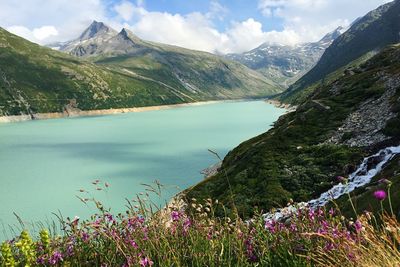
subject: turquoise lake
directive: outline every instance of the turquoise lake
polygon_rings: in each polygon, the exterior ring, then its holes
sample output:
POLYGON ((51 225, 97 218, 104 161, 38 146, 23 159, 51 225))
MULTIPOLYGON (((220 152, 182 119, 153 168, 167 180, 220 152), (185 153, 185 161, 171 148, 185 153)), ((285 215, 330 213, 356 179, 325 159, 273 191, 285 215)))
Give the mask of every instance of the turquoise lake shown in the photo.
POLYGON ((16 227, 17 220, 13 213, 18 214, 25 223, 49 222, 57 218, 51 213, 61 211, 64 217, 86 217, 94 212, 94 207, 84 205, 76 196, 88 197, 78 191, 82 188, 91 192, 90 196, 100 199, 106 207, 110 207, 116 212, 124 211, 126 202, 125 198, 131 199, 145 190, 141 183, 151 183, 157 178, 165 187, 163 196, 167 199, 179 191, 197 183, 204 178, 200 171, 218 161, 207 149, 212 149, 222 156, 242 142, 268 130, 271 126, 285 111, 263 101, 244 101, 240 102, 225 102, 152 111, 105 116, 45 120, 16 123, 0 124, 0 240, 8 237, 9 225, 16 227), (101 180, 102 188, 107 181, 110 185, 107 191, 97 191, 92 183, 96 179, 101 180))

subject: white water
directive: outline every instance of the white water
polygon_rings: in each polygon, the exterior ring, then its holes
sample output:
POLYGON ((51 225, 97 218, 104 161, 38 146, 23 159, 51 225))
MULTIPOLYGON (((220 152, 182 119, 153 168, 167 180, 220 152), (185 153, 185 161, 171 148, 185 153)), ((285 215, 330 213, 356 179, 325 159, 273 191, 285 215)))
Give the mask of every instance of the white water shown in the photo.
POLYGON ((378 174, 386 163, 392 159, 395 155, 400 154, 400 145, 391 147, 385 148, 373 155, 365 158, 356 171, 350 174, 346 183, 340 183, 334 186, 328 191, 323 193, 319 198, 297 204, 296 206, 290 205, 275 212, 263 214, 266 220, 272 220, 276 221, 285 218, 289 217, 294 214, 297 210, 305 207, 309 207, 313 209, 323 206, 332 200, 337 199, 342 195, 347 194, 360 187, 370 183, 371 179, 378 174), (380 157, 380 162, 373 168, 368 170, 368 163, 370 159, 377 158, 375 157, 380 157))
POLYGON ((383 166, 395 156, 395 155, 400 153, 400 146, 395 147, 389 147, 381 150, 377 153, 364 159, 362 163, 356 171, 349 175, 347 184, 339 183, 316 199, 312 200, 308 202, 309 206, 315 208, 319 206, 323 206, 330 201, 338 198, 343 195, 351 192, 356 189, 369 183, 373 177, 377 175, 381 171, 383 166), (368 163, 369 159, 377 157, 381 157, 382 159, 376 166, 375 168, 368 170, 368 163))

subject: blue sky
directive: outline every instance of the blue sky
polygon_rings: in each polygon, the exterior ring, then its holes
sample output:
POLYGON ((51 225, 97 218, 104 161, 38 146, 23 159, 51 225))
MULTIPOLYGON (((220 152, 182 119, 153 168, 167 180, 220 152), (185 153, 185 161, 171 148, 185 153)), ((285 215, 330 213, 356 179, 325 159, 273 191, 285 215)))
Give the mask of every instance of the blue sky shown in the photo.
POLYGON ((26 0, 22 1, 8 0, 0 0, 0 26, 18 35, 40 44, 74 39, 94 20, 102 21, 119 31, 123 27, 130 29, 143 39, 186 47, 187 48, 217 53, 245 52, 254 48, 265 42, 292 45, 305 42, 316 41, 339 26, 347 26, 355 19, 391 0, 78 0, 26 0))
MULTIPOLYGON (((209 10, 212 2, 219 4, 227 9, 223 20, 218 19, 213 22, 218 30, 223 31, 228 27, 231 21, 243 21, 249 18, 253 18, 258 21, 262 22, 264 31, 275 30, 281 30, 283 25, 283 20, 280 18, 263 16, 261 12, 258 11, 258 2, 249 0, 238 0, 234 1, 230 0, 213 1, 205 0, 149 0, 145 2, 146 8, 150 11, 155 11, 166 12, 174 14, 186 14, 196 12, 207 13, 209 10)), ((119 1, 110 1, 111 6, 119 1)))

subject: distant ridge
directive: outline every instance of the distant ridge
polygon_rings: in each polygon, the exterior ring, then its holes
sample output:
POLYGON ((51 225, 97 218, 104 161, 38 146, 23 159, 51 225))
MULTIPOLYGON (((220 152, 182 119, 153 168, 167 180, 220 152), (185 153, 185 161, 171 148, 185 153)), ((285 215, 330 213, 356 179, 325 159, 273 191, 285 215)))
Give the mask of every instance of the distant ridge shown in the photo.
POLYGON ((322 55, 326 48, 328 48, 335 39, 343 33, 345 29, 343 27, 339 27, 325 36, 317 42, 300 44, 295 46, 283 45, 277 45, 265 43, 250 51, 240 54, 228 54, 227 58, 237 61, 261 73, 270 79, 278 83, 284 87, 287 87, 298 79, 314 66, 322 55))
POLYGON ((298 99, 302 91, 314 83, 319 81, 329 74, 370 52, 377 52, 388 45, 400 42, 400 1, 397 0, 381 6, 365 15, 365 16, 356 20, 348 30, 335 40, 332 44, 325 52, 314 68, 313 68, 286 91, 282 95, 280 99, 285 102, 300 103, 298 99))

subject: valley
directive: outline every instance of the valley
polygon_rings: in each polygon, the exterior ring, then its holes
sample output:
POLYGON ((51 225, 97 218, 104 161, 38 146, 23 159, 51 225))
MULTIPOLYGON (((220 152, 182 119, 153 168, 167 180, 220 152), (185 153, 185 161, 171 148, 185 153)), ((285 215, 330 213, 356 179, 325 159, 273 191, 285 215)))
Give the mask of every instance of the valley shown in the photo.
MULTIPOLYGON (((3 205, 0 211, 0 241, 0 266, 263 266, 374 266, 391 267, 400 265, 400 46, 400 0, 343 3, 339 1, 258 1, 255 6, 212 1, 207 12, 203 7, 184 12, 147 1, 109 3, 102 7, 105 12, 70 25, 75 37, 65 33, 65 25, 26 28, 16 24, 0 29, 0 201, 3 205), (242 15, 233 14, 225 5, 237 11, 242 15), (152 10, 157 5, 163 12, 152 10)), ((195 4, 189 0, 187 8, 195 4)))

